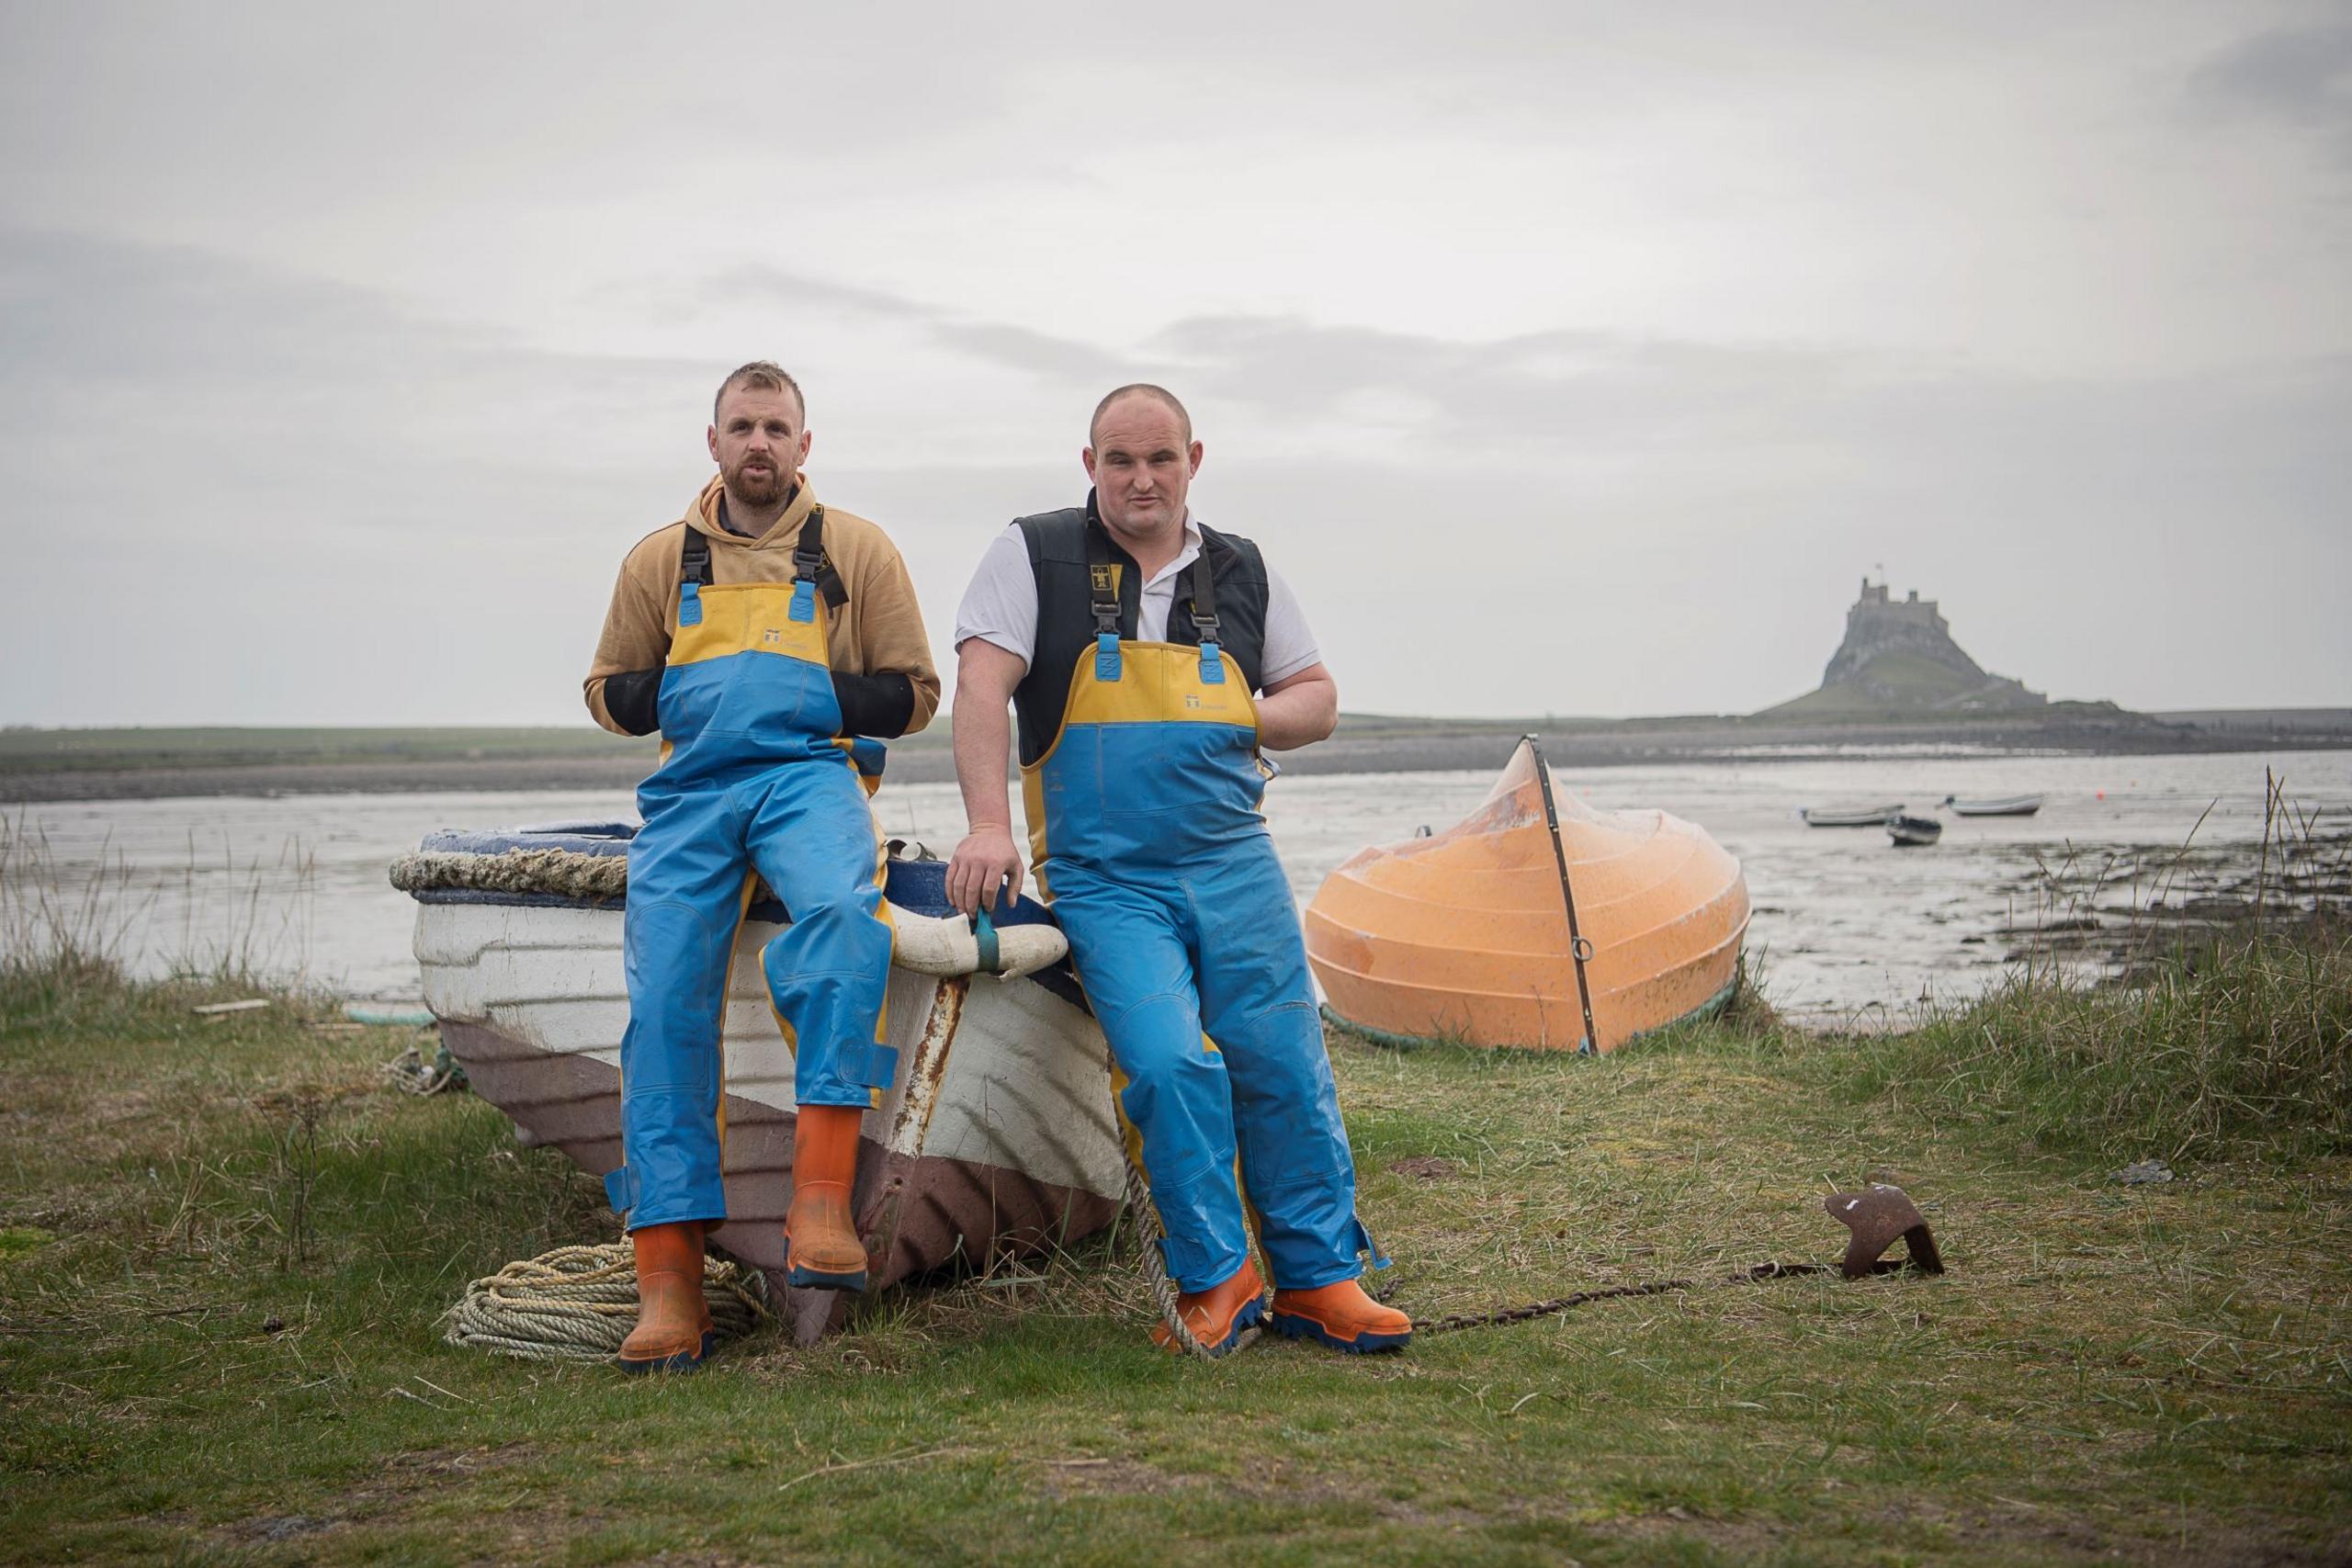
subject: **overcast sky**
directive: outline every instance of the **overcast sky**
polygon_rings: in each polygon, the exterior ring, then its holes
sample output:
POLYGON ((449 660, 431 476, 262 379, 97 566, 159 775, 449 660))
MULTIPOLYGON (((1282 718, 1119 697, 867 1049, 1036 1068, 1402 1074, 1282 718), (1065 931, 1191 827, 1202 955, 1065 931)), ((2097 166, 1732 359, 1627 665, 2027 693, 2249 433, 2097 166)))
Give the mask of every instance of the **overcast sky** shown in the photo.
POLYGON ((1937 599, 1980 662, 2044 691, 2147 707, 2352 702, 2352 5, 1817 4, 1237 6, 121 6, 0 0, 0 723, 569 723, 620 557, 700 487, 710 390, 741 360, 777 357, 807 386, 819 494, 885 525, 907 554, 944 665, 956 600, 985 545, 1012 515, 1078 502, 1086 413, 1112 383, 1158 378, 1188 400, 1207 449, 1195 513, 1260 541, 1305 601, 1350 710, 1503 715, 1747 711, 1814 686, 1865 570, 1937 599))

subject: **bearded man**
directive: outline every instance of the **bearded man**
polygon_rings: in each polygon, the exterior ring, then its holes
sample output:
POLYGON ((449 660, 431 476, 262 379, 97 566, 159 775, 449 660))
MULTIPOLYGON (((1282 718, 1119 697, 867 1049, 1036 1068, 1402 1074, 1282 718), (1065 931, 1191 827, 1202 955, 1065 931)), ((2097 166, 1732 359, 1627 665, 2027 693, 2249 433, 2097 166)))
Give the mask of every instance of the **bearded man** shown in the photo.
POLYGON ((760 953, 772 1007, 797 1059, 793 1190, 786 1225, 788 1281, 809 1288, 862 1291, 867 1258, 848 1207, 862 1114, 893 1081, 896 1053, 883 1043, 883 1004, 894 939, 883 897, 884 850, 866 800, 880 771, 880 740, 921 729, 941 693, 914 592, 896 547, 876 524, 820 504, 801 468, 812 446, 799 386, 775 364, 745 364, 720 383, 706 443, 718 470, 678 520, 643 538, 625 559, 584 694, 597 723, 625 735, 662 734, 661 763, 637 792, 644 825, 630 845, 624 942, 630 1019, 621 1045, 624 1165, 605 1184, 630 1229, 640 1298, 639 1320, 617 1355, 625 1371, 688 1371, 709 1354, 713 1325, 702 1290, 705 1230, 725 1216, 718 1112, 725 1082, 720 1026, 731 955, 757 874, 786 906, 791 921, 760 953))

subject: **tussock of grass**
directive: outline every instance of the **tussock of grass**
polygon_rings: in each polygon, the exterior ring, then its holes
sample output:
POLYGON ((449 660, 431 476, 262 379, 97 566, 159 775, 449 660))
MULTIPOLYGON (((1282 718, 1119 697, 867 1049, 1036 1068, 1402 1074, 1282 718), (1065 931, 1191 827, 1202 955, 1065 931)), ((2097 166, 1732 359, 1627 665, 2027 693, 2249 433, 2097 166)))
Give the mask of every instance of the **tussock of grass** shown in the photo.
POLYGON ((2003 1124, 2041 1147, 2113 1155, 2152 1153, 2175 1157, 2249 1143, 2296 1155, 2319 1156, 2352 1149, 2352 930, 2324 927, 2286 939, 2243 934, 2156 961, 2132 987, 2098 987, 2043 973, 2018 978, 1973 1005, 1906 1033, 1855 1040, 1836 1069, 1851 1092, 1941 1118, 2003 1124))

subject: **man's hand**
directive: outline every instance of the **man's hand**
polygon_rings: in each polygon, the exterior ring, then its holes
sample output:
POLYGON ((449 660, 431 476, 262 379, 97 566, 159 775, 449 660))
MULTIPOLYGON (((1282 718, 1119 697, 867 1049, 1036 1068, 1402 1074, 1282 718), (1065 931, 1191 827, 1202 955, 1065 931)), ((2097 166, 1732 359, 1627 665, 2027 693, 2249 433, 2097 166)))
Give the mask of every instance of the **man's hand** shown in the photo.
POLYGON ((952 905, 968 918, 984 906, 992 910, 998 909, 1000 888, 1007 909, 1021 892, 1025 862, 1007 824, 983 823, 974 828, 955 850, 945 876, 945 893, 952 905))

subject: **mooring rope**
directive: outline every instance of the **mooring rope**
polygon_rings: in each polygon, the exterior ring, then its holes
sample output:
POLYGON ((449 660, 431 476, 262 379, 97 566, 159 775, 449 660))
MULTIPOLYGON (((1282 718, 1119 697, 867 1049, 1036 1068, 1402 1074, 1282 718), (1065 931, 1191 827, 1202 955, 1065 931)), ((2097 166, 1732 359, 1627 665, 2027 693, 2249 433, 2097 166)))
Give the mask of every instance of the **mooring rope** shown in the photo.
POLYGON ((395 857, 389 871, 391 886, 404 892, 458 889, 512 894, 544 894, 583 899, 618 899, 626 896, 628 863, 623 855, 593 855, 555 849, 526 850, 517 849, 491 853, 455 852, 416 852, 395 857))
MULTIPOLYGON (((632 1248, 626 1244, 565 1247, 504 1267, 497 1274, 471 1281, 444 1317, 446 1341, 520 1359, 548 1361, 599 1361, 611 1359, 639 1319, 639 1301, 632 1248)), ((718 1338, 742 1336, 773 1317, 761 1276, 718 1258, 706 1255, 704 1284, 718 1338)))
MULTIPOLYGON (((1161 1319, 1176 1345, 1187 1354, 1207 1359, 1218 1359, 1191 1331, 1179 1306, 1179 1286, 1167 1271, 1162 1247, 1167 1233, 1150 1193, 1148 1179, 1127 1136, 1128 1126, 1118 1102, 1114 1078, 1112 1082, 1114 1130, 1119 1139, 1125 1170, 1124 1206, 1137 1224, 1146 1275, 1161 1319)), ((1254 1325, 1237 1337, 1230 1349, 1237 1352, 1256 1342, 1262 1330, 1254 1325)))

